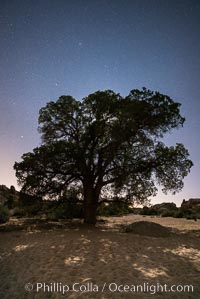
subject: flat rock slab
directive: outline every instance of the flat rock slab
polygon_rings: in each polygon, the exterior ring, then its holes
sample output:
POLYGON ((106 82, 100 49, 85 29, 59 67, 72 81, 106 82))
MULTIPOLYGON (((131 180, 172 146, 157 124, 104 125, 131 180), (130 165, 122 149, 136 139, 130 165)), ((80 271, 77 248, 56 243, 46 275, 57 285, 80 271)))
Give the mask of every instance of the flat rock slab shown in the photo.
POLYGON ((159 224, 153 222, 143 221, 138 221, 140 222, 135 222, 128 225, 123 226, 121 230, 121 232, 131 233, 141 235, 153 237, 168 237, 171 235, 171 231, 170 228, 165 227, 159 224))

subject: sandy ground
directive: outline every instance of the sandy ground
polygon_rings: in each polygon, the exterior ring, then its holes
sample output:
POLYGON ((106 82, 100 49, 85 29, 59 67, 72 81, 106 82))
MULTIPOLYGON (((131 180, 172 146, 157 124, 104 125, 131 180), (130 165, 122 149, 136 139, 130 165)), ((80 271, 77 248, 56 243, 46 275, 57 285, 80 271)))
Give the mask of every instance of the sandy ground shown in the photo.
POLYGON ((71 228, 65 225, 57 230, 53 227, 45 228, 41 226, 29 227, 18 231, 0 232, 0 299, 49 298, 97 298, 101 299, 118 298, 200 298, 200 221, 168 218, 160 218, 147 216, 127 215, 129 216, 104 218, 108 220, 94 229, 83 225, 75 225, 71 228), (119 228, 121 224, 127 224, 139 220, 152 221, 171 228, 174 232, 170 238, 155 238, 125 233, 120 233, 119 228), (195 292, 162 292, 161 286, 166 284, 169 288, 173 285, 193 285, 195 292), (134 285, 141 285, 151 288, 151 292, 145 292, 133 293, 134 285), (117 285, 121 289, 123 285, 130 288, 131 292, 114 291, 117 285), (67 292, 67 286, 76 289, 62 295, 61 291, 64 284, 67 292), (32 288, 30 284, 34 285, 32 291, 25 290, 25 284, 29 284, 27 288, 32 288), (158 290, 154 295, 154 285, 158 285, 158 290), (103 293, 101 288, 106 283, 103 293), (40 289, 36 290, 37 284, 40 289), (87 291, 83 292, 85 287, 87 291))

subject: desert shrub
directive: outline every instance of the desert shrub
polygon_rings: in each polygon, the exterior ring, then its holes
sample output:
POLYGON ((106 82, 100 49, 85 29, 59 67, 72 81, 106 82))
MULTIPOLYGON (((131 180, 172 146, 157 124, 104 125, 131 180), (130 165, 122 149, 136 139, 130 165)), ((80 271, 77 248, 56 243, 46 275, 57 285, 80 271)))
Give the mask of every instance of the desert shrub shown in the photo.
POLYGON ((100 216, 110 216, 112 214, 113 216, 114 211, 113 213, 112 208, 110 208, 109 204, 105 204, 103 203, 100 205, 99 206, 97 210, 97 215, 100 216))
POLYGON ((35 203, 35 204, 27 206, 24 208, 25 212, 28 217, 36 216, 37 215, 41 212, 41 208, 42 208, 41 204, 35 203))
POLYGON ((189 220, 197 220, 197 215, 193 214, 189 214, 191 215, 186 215, 186 219, 189 220))
POLYGON ((196 216, 197 219, 200 219, 200 213, 197 213, 196 216))
POLYGON ((60 220, 58 219, 63 219, 63 214, 64 216, 63 210, 59 207, 57 207, 57 208, 49 212, 47 215, 48 220, 55 221, 60 220))
POLYGON ((144 208, 140 211, 140 215, 155 215, 155 216, 160 214, 158 211, 152 208, 146 207, 147 206, 143 207, 144 208))
POLYGON ((174 211, 165 211, 160 215, 163 217, 174 217, 174 216, 176 212, 174 211))
POLYGON ((174 214, 174 217, 177 218, 184 218, 185 216, 185 215, 182 211, 178 210, 180 211, 176 211, 174 214))
POLYGON ((68 219, 79 218, 83 218, 83 206, 80 204, 73 202, 62 201, 60 202, 52 202, 51 206, 50 204, 49 206, 49 210, 47 213, 47 218, 50 220, 55 221, 61 219, 68 219))
POLYGON ((25 217, 27 215, 25 210, 24 209, 19 207, 15 207, 12 211, 12 216, 19 217, 20 218, 21 217, 25 217))
POLYGON ((126 203, 115 201, 117 202, 106 203, 108 204, 103 203, 98 207, 97 211, 97 215, 102 216, 115 216, 119 215, 128 214, 133 212, 133 208, 129 207, 126 203))
POLYGON ((9 209, 10 209, 14 208, 15 204, 15 198, 13 194, 9 194, 11 195, 8 195, 7 200, 5 203, 6 207, 9 209))
POLYGON ((27 194, 20 192, 20 199, 18 205, 19 209, 21 209, 25 214, 27 216, 31 217, 37 215, 38 213, 42 211, 43 206, 43 202, 42 198, 34 196, 31 196, 27 194))
POLYGON ((131 207, 129 209, 130 213, 132 213, 136 215, 140 214, 140 213, 142 209, 143 208, 139 208, 131 207))
POLYGON ((4 223, 8 221, 9 219, 9 211, 5 206, 1 205, 0 205, 0 223, 4 223))
POLYGON ((200 219, 200 212, 199 214, 198 210, 186 209, 188 210, 184 209, 186 210, 181 210, 184 215, 185 218, 189 220, 190 219, 197 220, 195 219, 200 219))
POLYGON ((19 217, 31 217, 36 216, 40 211, 41 213, 41 206, 36 205, 38 204, 32 205, 25 205, 25 206, 20 204, 20 205, 13 208, 12 211, 12 216, 19 217))

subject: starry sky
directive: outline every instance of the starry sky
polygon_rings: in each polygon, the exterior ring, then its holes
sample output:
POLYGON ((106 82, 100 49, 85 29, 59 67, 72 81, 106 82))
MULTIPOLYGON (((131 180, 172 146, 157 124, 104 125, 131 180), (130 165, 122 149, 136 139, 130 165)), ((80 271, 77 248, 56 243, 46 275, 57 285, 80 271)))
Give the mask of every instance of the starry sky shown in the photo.
POLYGON ((38 110, 51 100, 55 100, 62 95, 71 95, 79 100, 90 93, 99 90, 111 89, 125 96, 132 89, 146 87, 168 95, 176 101, 182 103, 181 114, 187 118, 184 127, 165 137, 166 145, 173 145, 177 142, 183 143, 190 153, 194 166, 188 176, 184 181, 185 185, 182 191, 174 196, 169 193, 166 197, 160 192, 152 202, 173 201, 179 206, 183 198, 200 197, 199 181, 200 175, 200 30, 200 1, 196 0, 69 0, 0 0, 0 184, 17 186, 13 165, 15 161, 19 161, 22 154, 29 151, 40 144, 40 136, 37 129, 38 110))

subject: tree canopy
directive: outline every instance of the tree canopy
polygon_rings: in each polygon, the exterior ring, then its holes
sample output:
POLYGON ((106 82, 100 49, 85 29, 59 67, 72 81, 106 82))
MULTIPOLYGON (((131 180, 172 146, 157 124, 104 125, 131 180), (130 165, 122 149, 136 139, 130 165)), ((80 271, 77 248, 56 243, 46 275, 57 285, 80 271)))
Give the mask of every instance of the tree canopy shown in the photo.
POLYGON ((112 194, 117 194, 129 201, 143 201, 157 192, 157 185, 161 185, 164 192, 170 191, 175 192, 182 190, 184 177, 188 174, 192 165, 187 149, 181 143, 168 147, 161 141, 165 134, 176 128, 182 127, 185 120, 180 114, 180 104, 173 101, 169 96, 143 88, 142 90, 133 89, 126 98, 110 90, 96 92, 91 94, 79 101, 70 96, 61 96, 56 102, 50 101, 39 111, 39 131, 42 137, 42 145, 23 155, 21 162, 15 163, 14 167, 18 181, 24 192, 55 198, 60 198, 71 188, 79 188, 83 191, 80 200, 84 202, 85 222, 94 224, 96 220, 96 210, 98 205, 112 194))

